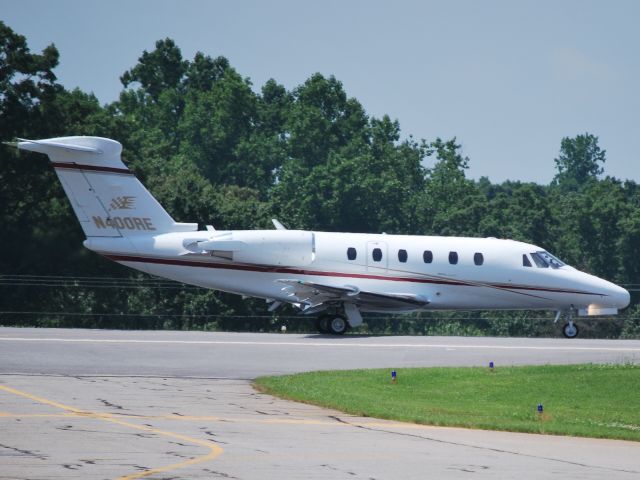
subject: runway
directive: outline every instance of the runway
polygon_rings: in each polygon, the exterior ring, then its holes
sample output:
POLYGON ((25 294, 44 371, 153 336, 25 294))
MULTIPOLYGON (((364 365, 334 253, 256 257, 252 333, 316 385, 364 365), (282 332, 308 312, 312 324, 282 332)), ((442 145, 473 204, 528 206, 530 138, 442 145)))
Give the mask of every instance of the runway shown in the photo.
POLYGON ((640 341, 434 337, 388 337, 251 334, 188 332, 159 332, 0 328, 0 479, 98 478, 227 478, 250 479, 279 478, 352 478, 381 479, 414 478, 583 478, 638 478, 640 474, 640 447, 639 443, 420 426, 358 417, 277 399, 254 391, 250 381, 257 376, 323 369, 451 365, 522 364, 601 362, 640 362, 640 341))

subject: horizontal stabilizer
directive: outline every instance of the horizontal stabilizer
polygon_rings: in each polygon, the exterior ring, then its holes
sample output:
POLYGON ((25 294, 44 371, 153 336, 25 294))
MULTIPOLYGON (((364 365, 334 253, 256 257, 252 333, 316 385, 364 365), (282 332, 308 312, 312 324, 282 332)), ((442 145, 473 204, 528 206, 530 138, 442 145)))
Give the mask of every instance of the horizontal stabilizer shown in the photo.
POLYGON ((96 147, 69 143, 64 143, 48 140, 31 140, 18 138, 19 142, 17 143, 17 147, 22 150, 33 151, 43 153, 47 153, 50 148, 59 148, 71 151, 75 151, 98 154, 103 154, 102 150, 96 147))

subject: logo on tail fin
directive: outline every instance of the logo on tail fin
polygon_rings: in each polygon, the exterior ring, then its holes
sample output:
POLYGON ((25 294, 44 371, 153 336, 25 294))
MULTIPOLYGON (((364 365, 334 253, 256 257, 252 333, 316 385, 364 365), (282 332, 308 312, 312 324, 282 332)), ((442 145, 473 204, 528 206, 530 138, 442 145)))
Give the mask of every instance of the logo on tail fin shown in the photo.
POLYGON ((115 210, 134 209, 134 202, 135 196, 122 196, 113 198, 109 208, 111 210, 115 210))

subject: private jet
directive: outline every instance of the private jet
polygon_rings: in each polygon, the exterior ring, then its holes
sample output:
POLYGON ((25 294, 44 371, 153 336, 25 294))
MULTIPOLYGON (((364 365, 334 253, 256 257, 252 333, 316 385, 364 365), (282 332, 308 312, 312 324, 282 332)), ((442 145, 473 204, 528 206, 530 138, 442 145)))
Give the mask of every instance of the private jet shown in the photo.
POLYGON ((393 313, 432 310, 547 310, 556 312, 555 320, 567 318, 562 332, 568 339, 579 335, 573 316, 613 315, 630 303, 629 293, 617 285, 569 266, 541 247, 507 239, 320 232, 287 229, 274 218, 274 230, 217 230, 211 225, 199 231, 198 223, 177 223, 141 183, 121 160, 122 145, 116 141, 101 137, 72 136, 39 140, 19 140, 15 145, 22 150, 47 154, 85 234, 84 246, 108 259, 149 274, 203 287, 266 300, 270 312, 285 304, 292 304, 304 314, 317 315, 317 329, 323 333, 340 334, 363 323, 361 312, 393 313))

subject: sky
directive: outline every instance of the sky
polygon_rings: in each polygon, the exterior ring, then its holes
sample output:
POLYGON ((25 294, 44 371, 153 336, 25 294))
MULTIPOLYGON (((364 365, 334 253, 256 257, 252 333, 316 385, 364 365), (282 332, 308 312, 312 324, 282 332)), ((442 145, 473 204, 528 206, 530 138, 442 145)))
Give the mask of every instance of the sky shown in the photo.
POLYGON ((60 63, 55 72, 63 86, 94 93, 103 104, 116 100, 122 87, 118 77, 135 65, 143 50, 153 50, 156 41, 170 36, 190 60, 198 50, 213 57, 224 55, 241 75, 249 78, 257 92, 270 77, 292 90, 316 72, 341 80, 348 95, 359 100, 369 115, 379 117, 386 114, 400 122, 403 137, 431 140, 456 137, 470 160, 468 175, 472 178, 488 177, 493 182, 513 180, 549 183, 554 175, 561 139, 588 132, 599 137, 599 145, 607 151, 605 174, 640 182, 640 28, 640 1, 543 0, 528 1, 466 0, 433 1, 325 0, 215 1, 121 0, 99 1, 77 0, 0 0, 0 19, 18 33, 26 36, 31 51, 38 52, 53 42, 60 51, 60 63))

